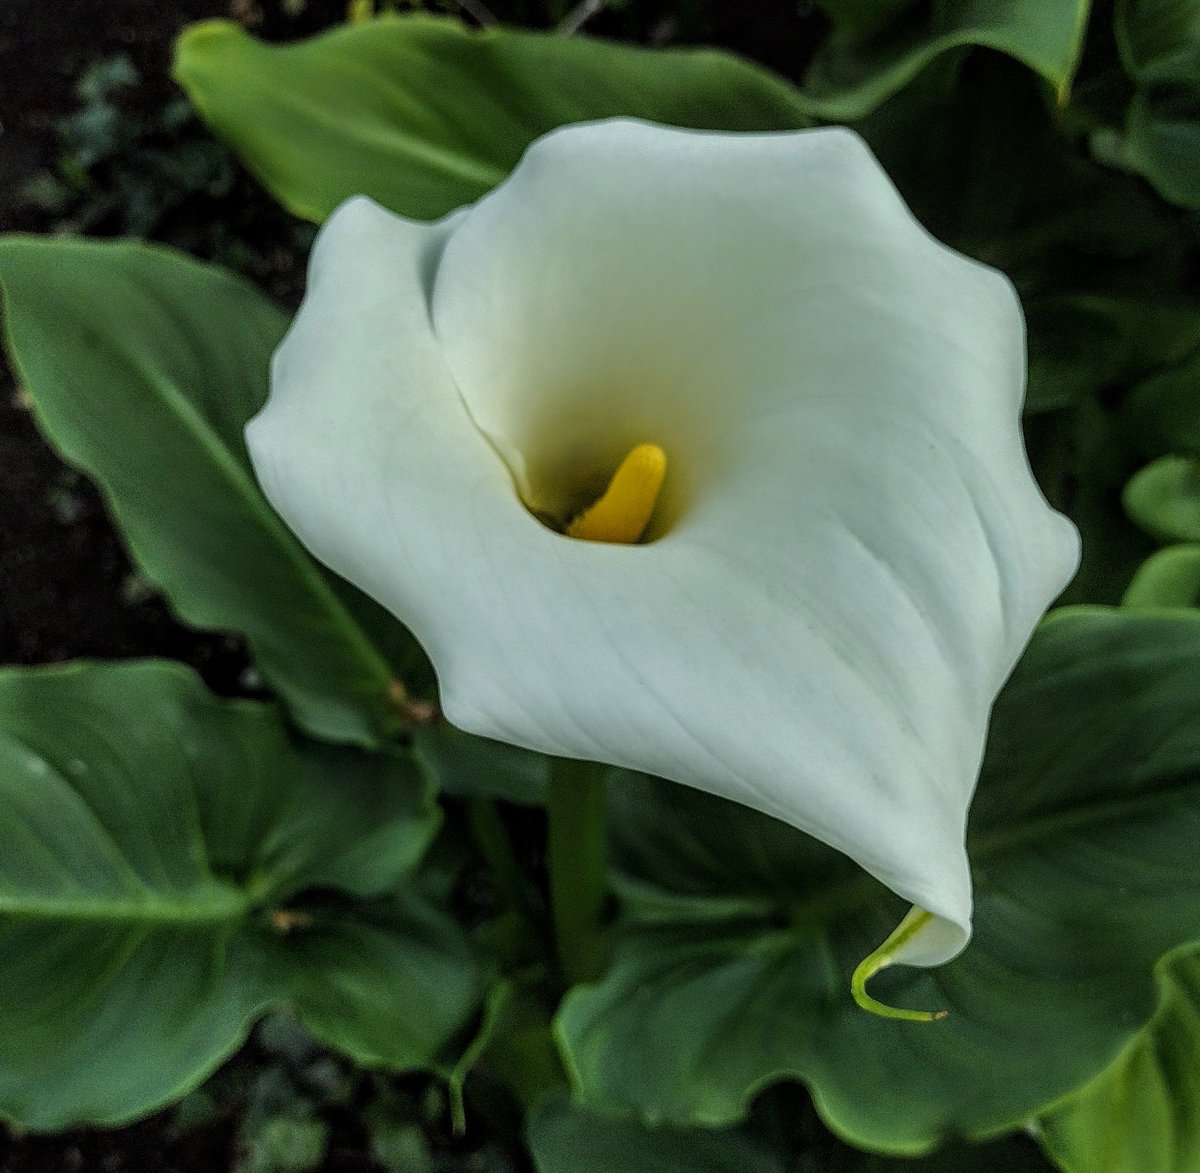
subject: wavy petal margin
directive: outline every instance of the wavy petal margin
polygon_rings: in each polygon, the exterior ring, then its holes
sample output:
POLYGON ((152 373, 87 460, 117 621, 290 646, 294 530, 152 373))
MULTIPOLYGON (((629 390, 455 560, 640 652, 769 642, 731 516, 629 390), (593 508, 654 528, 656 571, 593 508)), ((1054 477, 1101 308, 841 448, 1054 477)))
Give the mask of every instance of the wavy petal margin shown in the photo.
POLYGON ((943 247, 920 228, 860 138, 842 129, 747 135, 690 132, 619 119, 565 128, 539 139, 504 185, 434 226, 399 219, 361 197, 342 206, 319 236, 304 305, 276 357, 270 402, 247 430, 252 457, 268 497, 312 552, 404 620, 435 662, 449 720, 469 731, 560 756, 605 762, 673 779, 760 809, 828 842, 929 915, 889 951, 889 962, 935 966, 968 942, 972 893, 962 837, 993 700, 1041 614, 1075 571, 1079 538, 1042 498, 1026 462, 1019 421, 1025 374, 1023 322, 1015 292, 1002 276, 943 247), (558 514, 641 441, 662 445, 671 467, 648 543, 626 547, 570 539, 537 521, 530 508, 558 514))

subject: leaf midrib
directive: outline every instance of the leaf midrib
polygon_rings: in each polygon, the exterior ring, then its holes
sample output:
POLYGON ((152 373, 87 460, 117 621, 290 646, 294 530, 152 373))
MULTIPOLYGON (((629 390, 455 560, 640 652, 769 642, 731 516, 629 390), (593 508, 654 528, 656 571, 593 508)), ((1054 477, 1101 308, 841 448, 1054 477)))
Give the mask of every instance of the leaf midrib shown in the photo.
MULTIPOLYGON (((165 406, 178 420, 181 427, 211 459, 216 470, 259 522, 266 534, 277 544, 297 574, 342 630, 348 642, 383 680, 390 680, 392 674, 389 666, 346 609, 275 513, 260 496, 251 476, 225 442, 198 409, 166 374, 156 375, 151 368, 144 367, 134 355, 126 357, 132 369, 158 391, 165 406)), ((96 475, 98 480, 107 482, 109 478, 96 475)), ((114 498, 113 507, 123 509, 114 498)))
POLYGON ((94 897, 78 898, 29 897, 0 895, 0 929, 9 921, 24 921, 151 925, 166 927, 212 925, 243 920, 251 910, 251 902, 247 894, 232 885, 212 884, 203 889, 181 892, 172 897, 154 894, 138 898, 123 897, 109 900, 94 897))
MULTIPOLYGON (((266 535, 280 550, 299 578, 329 615, 349 645, 382 683, 392 680, 393 670, 280 520, 260 496, 249 473, 195 405, 179 389, 174 379, 151 364, 144 364, 137 355, 114 347, 114 353, 134 374, 148 384, 169 415, 175 418, 183 431, 211 460, 214 471, 258 522, 266 535)), ((77 442, 64 443, 64 431, 50 426, 49 415, 36 389, 38 381, 27 378, 25 352, 36 349, 27 334, 13 311, 18 300, 9 284, 3 286, 9 304, 6 314, 14 361, 23 382, 32 390, 35 412, 47 433, 68 458, 102 485, 111 508, 119 516, 126 512, 122 497, 117 494, 111 477, 96 470, 78 451, 79 430, 68 420, 65 434, 77 442)), ((44 247, 39 241, 17 238, 5 242, 8 249, 36 251, 44 247)), ((82 245, 83 249, 111 248, 129 250, 129 246, 90 243, 82 245)), ((161 252, 151 246, 138 245, 135 250, 147 253, 161 252)))

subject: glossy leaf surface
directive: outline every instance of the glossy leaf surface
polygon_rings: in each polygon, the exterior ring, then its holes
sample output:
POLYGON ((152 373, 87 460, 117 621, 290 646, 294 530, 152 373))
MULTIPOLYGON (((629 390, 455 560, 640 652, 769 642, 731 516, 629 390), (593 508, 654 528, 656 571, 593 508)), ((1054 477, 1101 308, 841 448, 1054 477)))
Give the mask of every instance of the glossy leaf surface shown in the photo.
POLYGON ((1193 952, 1174 957, 1161 968, 1162 1002, 1153 1020, 1108 1070, 1042 1122, 1046 1146, 1066 1173, 1188 1173, 1200 1167, 1200 997, 1200 955, 1193 952))
POLYGON ((395 673, 328 580, 263 499, 247 459, 242 429, 266 397, 270 356, 287 326, 284 314, 249 285, 218 269, 160 248, 138 244, 9 237, 0 244, 0 274, 10 350, 40 425, 62 456, 97 481, 141 571, 165 594, 181 618, 197 626, 244 632, 261 672, 286 700, 297 720, 312 733, 332 740, 372 744, 398 723, 387 691, 395 673))
POLYGON ((801 97, 784 80, 729 54, 712 50, 653 51, 594 40, 515 31, 468 32, 457 21, 420 17, 382 17, 287 46, 271 46, 255 40, 231 22, 214 21, 192 26, 179 41, 174 74, 210 127, 233 148, 271 193, 295 214, 320 222, 348 197, 364 193, 391 210, 416 219, 435 219, 478 198, 506 177, 531 141, 559 125, 623 115, 703 129, 774 130, 806 126, 810 115, 801 97))
POLYGON ((678 1173, 792 1173, 798 1168, 855 1173, 1051 1173, 1052 1167, 1028 1137, 1013 1136, 978 1146, 954 1144, 926 1158, 912 1161, 854 1152, 825 1135, 813 1136, 788 1119, 786 1128, 774 1127, 775 1121, 757 1121, 736 1130, 649 1128, 631 1121, 597 1115, 560 1097, 546 1101, 530 1117, 526 1130, 537 1173, 678 1173), (799 1152, 802 1164, 797 1166, 795 1158, 799 1152))
POLYGON ((661 783, 629 776, 615 791, 611 822, 619 847, 625 915, 611 970, 600 983, 571 993, 557 1023, 561 1042, 578 1086, 592 1104, 677 1124, 723 1124, 738 1120, 757 1089, 789 1076, 809 1083, 825 1121, 854 1144, 917 1153, 949 1134, 983 1135, 1010 1126, 1099 1073, 1152 1015, 1157 1000, 1152 970, 1163 953, 1198 936, 1200 889, 1194 854, 1200 822, 1200 727, 1193 701, 1200 684, 1200 616, 1144 615, 1079 608, 1046 621, 998 702, 968 839, 976 889, 975 938, 965 954, 938 971, 880 975, 874 992, 888 1004, 952 1011, 935 1024, 885 1023, 857 1011, 847 994, 851 970, 897 913, 880 887, 843 859, 777 823, 661 783))
POLYGON ((426 1066, 472 1012, 480 981, 464 933, 407 880, 438 825, 429 782, 409 757, 294 744, 272 705, 215 700, 189 671, 174 663, 148 662, 0 672, 0 996, 7 1010, 0 1042, 0 1114, 29 1129, 55 1129, 81 1122, 117 1123, 144 1113, 188 1090, 240 1045, 251 1022, 271 1004, 292 1006, 315 1036, 360 1060, 405 1069, 426 1066))

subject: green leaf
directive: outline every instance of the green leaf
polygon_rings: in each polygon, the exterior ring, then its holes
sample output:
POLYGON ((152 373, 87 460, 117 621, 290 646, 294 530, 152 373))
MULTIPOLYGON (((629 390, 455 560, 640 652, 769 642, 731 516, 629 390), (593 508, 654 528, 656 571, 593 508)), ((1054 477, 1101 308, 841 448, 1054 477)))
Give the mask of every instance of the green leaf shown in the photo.
POLYGON ((221 271, 160 248, 135 244, 11 237, 0 240, 0 269, 10 350, 40 426, 64 458, 97 481, 141 571, 160 588, 183 619, 198 626, 244 632, 263 676, 283 695, 297 721, 314 735, 339 741, 374 744, 398 723, 388 692, 394 673, 329 582, 266 502, 253 476, 242 437, 243 426, 266 398, 269 359, 287 324, 284 315, 248 285, 221 271))
POLYGON ((1101 1076, 1042 1121, 1044 1145, 1066 1173, 1193 1173, 1200 1165, 1200 973, 1200 953, 1189 951, 1164 963, 1160 977, 1162 1001, 1151 1023, 1101 1076))
POLYGON ((554 1039, 552 1027, 553 1001, 536 970, 528 968, 521 979, 498 979, 489 991, 479 1030, 452 1068, 444 1073, 456 1110, 460 1115, 464 1089, 470 1077, 476 1087, 488 1083, 502 1087, 507 1098, 517 1103, 523 1116, 550 1097, 567 1093, 567 1082, 554 1039))
POLYGON ((824 119, 852 121, 869 113, 902 88, 941 55, 970 46, 987 47, 1015 58, 1048 81, 1064 103, 1081 54, 1091 0, 935 0, 922 8, 923 17, 899 20, 893 27, 865 36, 835 31, 818 52, 806 76, 803 92, 824 119))
POLYGON ((1122 607, 1140 610, 1181 607, 1200 607, 1200 544, 1182 544, 1165 548, 1151 556, 1137 571, 1122 600, 1122 607))
POLYGON ((1192 87, 1177 86, 1140 92, 1131 103, 1127 120, 1124 161, 1146 177, 1163 198, 1182 207, 1193 210, 1200 210, 1200 84, 1192 87))
POLYGON ((828 1136, 795 1136, 795 1126, 784 1131, 755 1123, 737 1130, 649 1128, 635 1122, 596 1115, 560 1096, 543 1103, 528 1119, 527 1136, 537 1173, 698 1173, 792 1173, 796 1170, 836 1170, 840 1173, 1052 1173, 1052 1169, 1031 1139, 1014 1136, 982 1146, 953 1145, 924 1160, 899 1160, 852 1151, 828 1136))
POLYGON ((1120 0, 1115 11, 1115 32, 1123 66, 1138 88, 1128 112, 1122 156, 1123 164, 1143 174, 1165 199, 1190 209, 1200 208, 1200 4, 1195 0, 1120 0))
POLYGON ((582 1109, 564 1097, 555 1097, 542 1104, 527 1121, 527 1137, 537 1173, 676 1173, 790 1173, 792 1166, 780 1152, 772 1152, 745 1133, 674 1129, 648 1129, 636 1123, 597 1116, 582 1109))
POLYGON ((1121 63, 1132 80, 1138 82, 1196 81, 1196 67, 1200 62, 1200 0, 1117 0, 1114 15, 1114 30, 1121 63))
POLYGON ((227 142, 271 193, 295 214, 319 222, 351 194, 366 194, 392 210, 414 218, 434 219, 478 198, 506 177, 531 141, 560 125, 621 115, 642 117, 669 124, 721 130, 772 130, 806 126, 810 118, 803 100, 787 83, 759 67, 713 49, 656 51, 584 38, 499 30, 473 34, 456 21, 419 16, 385 17, 336 29, 310 40, 282 46, 264 45, 227 20, 192 25, 178 41, 174 75, 212 130, 227 142))
POLYGON ((273 705, 213 699, 190 671, 169 662, 0 671, 0 1000, 6 1009, 0 1040, 0 1113, 23 1127, 44 1131, 84 1122, 114 1124, 143 1114, 189 1090, 242 1043, 251 1022, 272 1004, 292 1006, 316 1036, 360 1060, 406 1069, 428 1066, 473 1010, 481 981, 462 931, 407 880, 439 824, 429 782, 409 756, 292 743, 273 705))
POLYGON ((1059 1173, 1039 1151, 1035 1143, 1026 1136, 1015 1135, 981 1145, 954 1144, 946 1146, 927 1158, 916 1160, 899 1160, 882 1156, 864 1155, 846 1162, 846 1173, 1059 1173))
POLYGON ((481 974, 464 931, 445 910, 435 906, 419 891, 403 891, 349 908, 337 903, 327 908, 319 900, 307 910, 314 924, 264 951, 276 1000, 287 1000, 316 1038, 363 1064, 399 1070, 439 1069, 443 1052, 466 1025, 481 996, 481 974))
POLYGON ((984 1136, 1015 1125, 1097 1074, 1152 1016, 1156 999, 1151 968, 1166 951, 1200 936, 1200 874, 1194 856, 1200 822, 1200 615, 1135 613, 1081 607, 1045 621, 998 701, 968 840, 975 885, 975 936, 959 959, 934 971, 895 969, 876 977, 874 994, 891 1005, 952 1012, 945 1021, 928 1024, 885 1022, 858 1011, 847 994, 853 967, 893 929, 904 908, 879 885, 835 852, 770 819, 668 783, 626 776, 613 790, 612 822, 623 908, 612 967, 602 981, 570 992, 556 1024, 577 1091, 596 1109, 639 1114, 653 1124, 720 1125, 738 1121, 757 1090, 782 1079, 807 1082, 827 1125, 857 1146, 899 1153, 921 1153, 949 1135, 984 1136))
POLYGON ((1122 497, 1129 517, 1147 532, 1163 542, 1200 542, 1200 460, 1189 456, 1173 455, 1163 457, 1146 466, 1131 478, 1122 497))

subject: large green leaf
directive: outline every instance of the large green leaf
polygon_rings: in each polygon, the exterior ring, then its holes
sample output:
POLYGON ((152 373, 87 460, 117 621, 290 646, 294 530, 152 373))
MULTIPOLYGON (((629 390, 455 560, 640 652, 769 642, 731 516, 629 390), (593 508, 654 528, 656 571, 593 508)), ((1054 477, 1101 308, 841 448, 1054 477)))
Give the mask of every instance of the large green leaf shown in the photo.
POLYGON ((920 6, 919 15, 908 14, 886 29, 869 28, 868 35, 836 30, 817 54, 805 78, 803 92, 825 119, 852 120, 865 116, 908 83, 940 55, 969 46, 983 46, 1010 55, 1046 79, 1065 100, 1081 54, 1091 0, 936 0, 920 6))
POLYGON ((1162 1002, 1153 1020, 1109 1069, 1042 1122, 1044 1145, 1067 1173, 1194 1173, 1200 1166, 1200 953, 1190 950, 1165 962, 1161 972, 1162 1002))
POLYGON ((854 1152, 827 1135, 793 1135, 797 1129, 779 1130, 762 1121, 734 1130, 648 1128, 635 1122, 596 1115, 562 1097, 547 1100, 530 1117, 526 1129, 537 1173, 741 1173, 793 1173, 798 1169, 837 1173, 1051 1173, 1052 1168, 1029 1138, 1013 1137, 980 1146, 954 1145, 924 1160, 900 1160, 854 1152))
POLYGON ((422 16, 382 17, 286 46, 264 45, 227 20, 191 26, 178 41, 174 73, 204 119, 287 209, 320 222, 345 198, 360 193, 413 218, 436 218, 481 196, 508 175, 531 140, 560 125, 621 115, 698 128, 730 130, 786 129, 808 125, 808 110, 799 96, 782 78, 715 49, 657 51, 587 39, 517 31, 468 32, 459 22, 422 16))
POLYGON ((655 51, 585 38, 512 31, 469 32, 454 20, 415 17, 382 17, 286 46, 268 46, 225 20, 211 20, 187 30, 176 47, 175 76, 207 123, 235 150, 267 189, 295 214, 320 222, 348 195, 364 193, 403 215, 430 220, 476 199, 503 180, 535 138, 565 124, 624 115, 710 130, 763 131, 809 125, 808 108, 790 85, 757 66, 712 49, 655 51))
POLYGON ((291 1005, 317 1037, 361 1060, 408 1069, 428 1065, 474 1009, 480 979, 462 931, 406 880, 438 825, 429 782, 409 756, 292 743, 273 705, 215 700, 182 665, 152 662, 0 671, 0 999, 6 1018, 0 1036, 0 1115, 39 1131, 81 1122, 117 1123, 148 1111, 192 1087, 240 1044, 252 1020, 271 1004, 291 1005))
POLYGON ((858 1011, 848 996, 851 971, 898 921, 903 908, 877 883, 836 853, 765 817, 670 784, 626 776, 613 794, 612 818, 624 911, 611 968, 601 982, 571 992, 558 1019, 560 1042, 577 1087, 588 1104, 661 1123, 717 1125, 737 1121, 758 1089, 787 1077, 806 1081, 827 1124, 855 1144, 896 1152, 922 1152, 948 1135, 980 1136, 1014 1125, 1103 1070, 1154 1012, 1153 966, 1167 950, 1200 937, 1200 870, 1194 853, 1200 826, 1200 615, 1081 608, 1056 614, 1043 624, 998 702, 968 839, 976 893, 975 937, 962 956, 941 969, 888 971, 875 979, 877 997, 894 1005, 951 1010, 950 1018, 933 1024, 885 1022, 858 1011))
POLYGON ((634 1122, 610 1119, 591 1114, 561 1096, 546 1101, 531 1116, 527 1124, 527 1135, 537 1173, 673 1173, 788 1173, 791 1167, 784 1153, 774 1151, 745 1133, 674 1129, 648 1129, 634 1122))
POLYGON ((265 501, 254 478, 243 442, 242 429, 266 397, 270 355, 287 325, 284 315, 248 285, 221 271, 159 248, 136 244, 10 237, 0 241, 0 268, 10 349, 40 425, 65 458, 97 480, 141 570, 162 590, 183 619, 199 626, 245 632, 259 668, 310 732, 328 739, 368 744, 379 740, 398 720, 388 692, 395 673, 326 578, 265 501))

